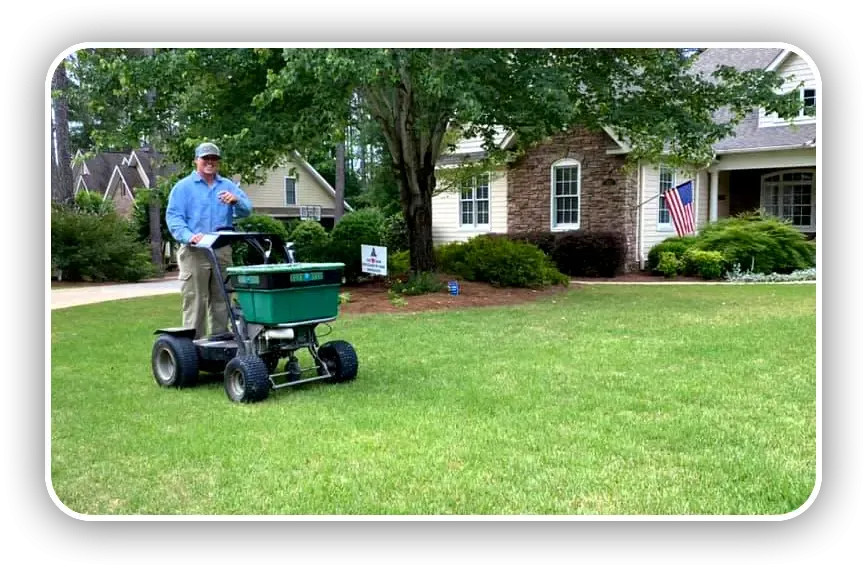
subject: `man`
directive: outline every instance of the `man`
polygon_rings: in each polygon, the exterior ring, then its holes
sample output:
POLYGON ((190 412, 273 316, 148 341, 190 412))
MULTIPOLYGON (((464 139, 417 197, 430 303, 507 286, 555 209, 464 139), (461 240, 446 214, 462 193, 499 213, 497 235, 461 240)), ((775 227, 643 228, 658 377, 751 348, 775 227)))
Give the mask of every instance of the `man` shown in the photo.
MULTIPOLYGON (((206 337, 205 322, 208 316, 211 337, 228 332, 228 310, 221 292, 221 285, 213 271, 205 250, 192 246, 201 240, 204 233, 211 233, 219 228, 233 226, 233 217, 243 218, 250 215, 252 209, 249 199, 243 191, 230 180, 218 174, 221 155, 220 149, 214 143, 204 142, 195 149, 196 170, 178 182, 171 190, 166 211, 166 221, 171 234, 181 245, 178 255, 182 295, 183 326, 196 329, 196 339, 206 337)), ((215 251, 224 279, 232 260, 231 246, 225 246, 215 251)))

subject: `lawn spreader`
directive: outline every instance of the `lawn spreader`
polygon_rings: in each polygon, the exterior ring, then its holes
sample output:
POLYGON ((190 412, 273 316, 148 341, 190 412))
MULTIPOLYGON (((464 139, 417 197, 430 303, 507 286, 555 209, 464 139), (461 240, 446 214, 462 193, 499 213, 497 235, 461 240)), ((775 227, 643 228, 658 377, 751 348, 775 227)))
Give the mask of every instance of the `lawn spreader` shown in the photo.
POLYGON ((206 235, 195 245, 206 251, 229 312, 230 332, 195 340, 195 329, 182 327, 162 328, 155 331, 158 335, 152 349, 152 371, 157 384, 166 387, 187 387, 196 382, 200 371, 223 374, 225 391, 230 401, 250 403, 265 400, 272 390, 320 380, 333 383, 350 381, 356 378, 358 367, 357 355, 352 345, 344 340, 333 340, 320 345, 316 331, 318 326, 334 321, 338 317, 339 293, 344 267, 344 263, 295 263, 293 250, 278 234, 220 230, 206 235), (223 276, 214 250, 240 243, 244 244, 245 258, 261 259, 263 263, 229 266, 223 276), (308 350, 314 365, 302 368, 295 353, 300 350, 308 350), (280 361, 286 359, 286 363, 280 372, 280 361))

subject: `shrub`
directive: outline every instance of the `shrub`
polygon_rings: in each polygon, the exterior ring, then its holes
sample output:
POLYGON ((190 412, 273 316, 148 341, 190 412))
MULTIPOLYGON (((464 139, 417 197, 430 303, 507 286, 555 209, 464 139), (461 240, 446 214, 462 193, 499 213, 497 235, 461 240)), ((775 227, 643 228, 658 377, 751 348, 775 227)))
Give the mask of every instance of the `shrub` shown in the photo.
POLYGON ((679 259, 683 257, 687 250, 695 246, 698 239, 696 236, 685 236, 681 237, 670 237, 652 247, 648 254, 648 265, 653 273, 660 273, 657 269, 660 262, 660 257, 663 252, 672 252, 679 259))
POLYGON ((371 208, 350 212, 343 216, 331 232, 330 249, 329 258, 336 262, 341 262, 345 264, 344 274, 347 282, 356 282, 362 274, 361 267, 361 245, 376 245, 381 246, 385 243, 383 238, 384 216, 378 210, 371 208))
POLYGON ((682 264, 674 252, 668 251, 663 251, 659 256, 659 262, 656 268, 657 271, 661 273, 667 278, 672 278, 678 274, 682 269, 682 264))
POLYGON ((488 282, 496 286, 530 287, 557 284, 568 284, 568 277, 559 272, 551 260, 536 246, 526 243, 484 235, 478 235, 465 243, 446 246, 439 249, 441 268, 468 280, 488 282))
POLYGON ((410 270, 410 262, 409 251, 405 250, 394 254, 389 253, 387 262, 389 278, 403 278, 407 276, 410 270))
POLYGON ((329 259, 329 237, 324 227, 318 222, 311 220, 305 220, 297 224, 289 239, 293 244, 295 255, 296 262, 324 262, 329 259))
MULTIPOLYGON (((286 226, 280 221, 270 216, 259 214, 253 214, 247 217, 239 219, 235 221, 235 231, 270 233, 278 234, 285 242, 289 242, 289 236, 286 230, 286 226)), ((264 263, 264 257, 245 243, 234 243, 231 245, 233 252, 232 259, 234 265, 251 265, 264 263)), ((272 257, 271 261, 284 261, 282 254, 279 258, 272 257)), ((272 252, 272 255, 280 254, 272 252)))
POLYGON ((796 270, 805 269, 815 266, 815 245, 789 223, 774 217, 753 213, 750 213, 716 222, 703 227, 698 236, 697 247, 707 251, 714 250, 722 253, 728 269, 737 263, 742 267, 748 268, 753 272, 767 274, 774 272, 786 274, 796 270))
POLYGON ((398 212, 387 217, 384 224, 384 234, 385 244, 388 249, 390 257, 394 253, 409 250, 409 234, 407 224, 402 213, 398 212))
POLYGON ((439 292, 445 289, 446 285, 437 274, 430 272, 424 272, 422 273, 416 273, 411 275, 405 283, 402 279, 396 279, 390 288, 390 291, 396 294, 415 295, 419 295, 434 292, 439 292))
POLYGON ((719 279, 723 274, 725 266, 725 260, 721 252, 715 251, 705 251, 694 248, 690 248, 684 255, 683 262, 683 269, 686 274, 696 274, 705 279, 719 279))
POLYGON ((137 241, 134 226, 111 210, 103 213, 94 213, 81 210, 75 207, 53 206, 51 221, 51 255, 52 265, 61 271, 61 279, 73 281, 122 281, 135 282, 153 275, 154 269, 151 263, 149 246, 137 241))
POLYGON ((574 276, 601 277, 613 277, 621 270, 625 262, 626 250, 626 244, 622 235, 614 232, 592 232, 580 230, 557 234, 551 256, 560 272, 574 276))
POLYGON ((524 232, 516 232, 507 234, 508 239, 532 244, 536 246, 546 254, 550 256, 553 252, 555 245, 556 237, 555 233, 548 231, 526 231, 524 232))
POLYGON ((109 199, 104 199, 102 194, 95 192, 84 190, 79 192, 75 195, 74 202, 76 211, 83 213, 88 213, 100 215, 115 211, 114 202, 109 199))

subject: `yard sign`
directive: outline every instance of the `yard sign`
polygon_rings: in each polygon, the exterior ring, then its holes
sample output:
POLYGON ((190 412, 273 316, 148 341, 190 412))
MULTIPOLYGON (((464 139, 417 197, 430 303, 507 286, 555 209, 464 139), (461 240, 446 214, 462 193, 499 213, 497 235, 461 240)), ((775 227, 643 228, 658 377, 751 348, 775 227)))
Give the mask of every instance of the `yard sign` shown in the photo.
POLYGON ((361 250, 362 272, 377 275, 387 276, 387 248, 381 246, 361 245, 361 250))

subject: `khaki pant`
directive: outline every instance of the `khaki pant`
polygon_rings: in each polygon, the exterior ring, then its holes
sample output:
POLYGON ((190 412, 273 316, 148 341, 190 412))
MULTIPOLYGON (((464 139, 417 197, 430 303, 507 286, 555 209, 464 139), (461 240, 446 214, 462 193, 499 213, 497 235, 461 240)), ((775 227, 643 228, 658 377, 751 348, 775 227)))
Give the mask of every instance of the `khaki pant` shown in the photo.
MULTIPOLYGON (((183 326, 196 329, 196 339, 206 336, 206 318, 210 325, 210 335, 220 334, 228 331, 228 309, 221 290, 221 283, 214 272, 206 250, 184 244, 178 251, 179 277, 182 282, 182 302, 183 326)), ((227 277, 226 268, 232 264, 232 247, 226 246, 214 251, 218 259, 223 280, 227 277)))

